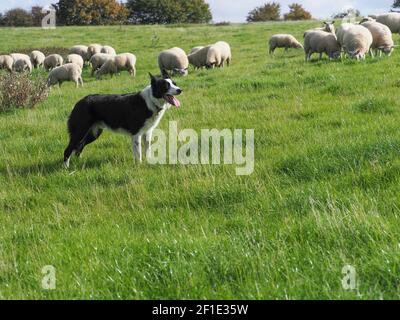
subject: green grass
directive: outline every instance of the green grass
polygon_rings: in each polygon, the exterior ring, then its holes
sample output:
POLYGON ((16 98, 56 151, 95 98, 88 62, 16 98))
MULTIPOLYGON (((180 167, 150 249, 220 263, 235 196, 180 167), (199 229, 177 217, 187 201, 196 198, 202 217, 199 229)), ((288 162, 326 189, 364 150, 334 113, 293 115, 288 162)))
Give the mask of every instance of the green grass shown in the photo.
POLYGON ((399 97, 400 51, 396 50, 392 58, 368 59, 364 62, 305 62, 302 51, 278 52, 273 58, 267 55, 267 41, 271 34, 289 32, 301 39, 303 31, 319 23, 307 22, 223 26, 152 26, 59 28, 50 32, 37 29, 2 29, 0 35, 3 52, 27 48, 62 47, 97 42, 112 45, 120 52, 134 52, 138 58, 138 76, 133 81, 127 74, 97 82, 85 71, 85 88, 76 90, 71 82, 54 89, 48 99, 34 110, 19 110, 0 115, 0 299, 160 299, 391 299, 400 298, 400 210, 400 101, 399 97), (233 166, 167 166, 135 165, 132 160, 131 142, 128 137, 108 133, 87 149, 80 160, 73 159, 71 171, 62 169, 62 154, 67 143, 66 120, 73 106, 80 98, 92 93, 125 93, 141 90, 148 82, 147 72, 157 73, 157 55, 162 49, 177 46, 187 50, 196 45, 211 43, 222 39, 231 43, 233 50, 233 65, 225 70, 194 71, 186 78, 176 80, 186 93, 181 98, 183 108, 169 111, 159 127, 167 130, 169 120, 177 121, 179 129, 230 128, 255 129, 255 172, 249 177, 237 177, 233 166), (357 270, 358 290, 348 292, 342 288, 342 267, 352 264, 357 270), (57 289, 52 291, 41 290, 42 266, 53 265, 57 271, 57 289))

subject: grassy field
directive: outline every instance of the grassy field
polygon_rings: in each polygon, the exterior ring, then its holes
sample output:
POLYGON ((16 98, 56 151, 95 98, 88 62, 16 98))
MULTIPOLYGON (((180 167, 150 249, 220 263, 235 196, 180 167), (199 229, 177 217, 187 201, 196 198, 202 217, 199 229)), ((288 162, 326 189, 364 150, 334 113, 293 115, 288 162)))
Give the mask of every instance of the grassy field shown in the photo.
POLYGON ((34 110, 21 110, 0 114, 0 299, 176 299, 400 299, 400 156, 400 99, 400 50, 390 58, 368 59, 364 62, 345 61, 305 63, 303 51, 277 52, 274 57, 267 56, 267 39, 274 33, 290 32, 301 39, 304 30, 320 24, 313 22, 219 26, 151 26, 59 28, 52 31, 37 29, 0 29, 1 51, 6 52, 29 48, 62 47, 97 42, 112 45, 120 52, 134 52, 138 58, 138 76, 134 80, 124 73, 118 78, 95 81, 85 69, 85 87, 76 90, 71 82, 54 89, 48 99, 34 110), (73 106, 80 98, 92 93, 124 93, 138 91, 148 84, 147 72, 157 73, 157 55, 163 49, 178 45, 186 50, 197 45, 211 43, 222 39, 232 43, 234 64, 228 69, 191 71, 190 76, 176 80, 185 92, 181 99, 184 107, 169 112, 159 127, 167 130, 169 121, 177 121, 180 129, 255 129, 255 172, 250 176, 237 177, 233 166, 169 166, 135 165, 132 158, 131 142, 128 137, 108 133, 87 149, 80 160, 73 159, 70 171, 62 169, 62 155, 67 143, 66 120, 73 106), (46 264, 56 267, 57 289, 50 291, 41 289, 42 269, 46 264), (342 288, 342 267, 352 265, 357 271, 357 289, 347 291, 342 288))

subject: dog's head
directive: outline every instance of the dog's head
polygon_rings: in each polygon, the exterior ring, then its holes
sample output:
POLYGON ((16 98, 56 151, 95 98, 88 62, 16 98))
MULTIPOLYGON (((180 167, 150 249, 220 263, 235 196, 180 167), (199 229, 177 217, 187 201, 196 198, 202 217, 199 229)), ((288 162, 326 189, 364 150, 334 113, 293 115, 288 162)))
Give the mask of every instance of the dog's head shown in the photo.
POLYGON ((169 76, 167 72, 163 72, 164 76, 161 78, 156 77, 150 74, 151 82, 152 94, 154 98, 159 99, 163 99, 168 103, 178 108, 182 105, 176 97, 182 93, 182 91, 176 84, 169 76))

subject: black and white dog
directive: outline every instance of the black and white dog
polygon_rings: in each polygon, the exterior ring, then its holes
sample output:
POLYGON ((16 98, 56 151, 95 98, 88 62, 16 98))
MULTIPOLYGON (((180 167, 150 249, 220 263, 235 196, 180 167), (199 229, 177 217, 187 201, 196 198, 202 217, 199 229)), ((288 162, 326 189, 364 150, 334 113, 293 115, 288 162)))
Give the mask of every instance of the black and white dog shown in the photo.
POLYGON ((70 116, 68 123, 68 127, 70 138, 69 144, 64 154, 64 164, 67 169, 73 152, 79 157, 85 147, 99 138, 105 128, 115 131, 129 134, 133 139, 134 158, 141 163, 142 159, 142 136, 144 136, 145 144, 146 157, 150 157, 151 147, 152 132, 159 124, 167 109, 172 105, 176 107, 180 107, 180 102, 175 96, 179 95, 183 92, 170 78, 167 74, 162 78, 155 77, 150 74, 151 84, 142 91, 138 93, 121 95, 90 95, 84 98, 76 104, 70 116))

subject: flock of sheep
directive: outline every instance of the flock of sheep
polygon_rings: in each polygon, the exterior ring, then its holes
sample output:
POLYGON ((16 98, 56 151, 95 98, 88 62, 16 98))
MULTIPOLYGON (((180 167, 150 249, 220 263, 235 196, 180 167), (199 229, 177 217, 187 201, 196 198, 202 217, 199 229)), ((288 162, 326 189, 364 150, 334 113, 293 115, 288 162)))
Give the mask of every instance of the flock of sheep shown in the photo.
POLYGON ((365 58, 367 53, 370 53, 372 57, 383 52, 390 56, 395 47, 391 33, 400 33, 400 13, 391 12, 377 16, 371 16, 363 19, 359 24, 343 23, 335 33, 334 22, 325 24, 323 28, 312 29, 305 32, 304 37, 304 47, 294 36, 287 34, 279 34, 272 36, 269 43, 270 49, 270 54, 273 54, 276 48, 285 48, 287 51, 289 48, 304 49, 306 56, 306 60, 309 61, 314 53, 319 53, 321 60, 324 53, 328 55, 330 59, 337 59, 346 53, 349 57, 359 60, 365 58))
MULTIPOLYGON (((26 72, 31 73, 34 68, 43 68, 49 73, 47 82, 48 86, 59 85, 66 81, 71 81, 75 83, 76 87, 83 86, 82 71, 85 65, 90 65, 92 69, 91 76, 95 75, 97 79, 101 79, 105 75, 114 75, 127 70, 132 76, 136 76, 136 63, 137 59, 135 55, 131 53, 127 53, 117 54, 116 50, 110 46, 105 46, 97 44, 92 44, 88 46, 82 45, 77 45, 70 48, 69 53, 65 60, 58 54, 53 54, 46 56, 41 52, 37 50, 32 51, 29 55, 19 53, 15 53, 0 56, 0 69, 5 69, 11 72, 26 72)), ((188 56, 184 50, 176 47, 163 51, 159 54, 158 61, 159 67, 162 74, 170 72, 174 75, 181 75, 186 76, 188 73, 189 64, 191 64, 196 68, 208 67, 206 68, 224 67, 226 63, 229 67, 232 57, 230 45, 225 42, 221 41, 212 45, 197 47, 193 48, 188 56)))

